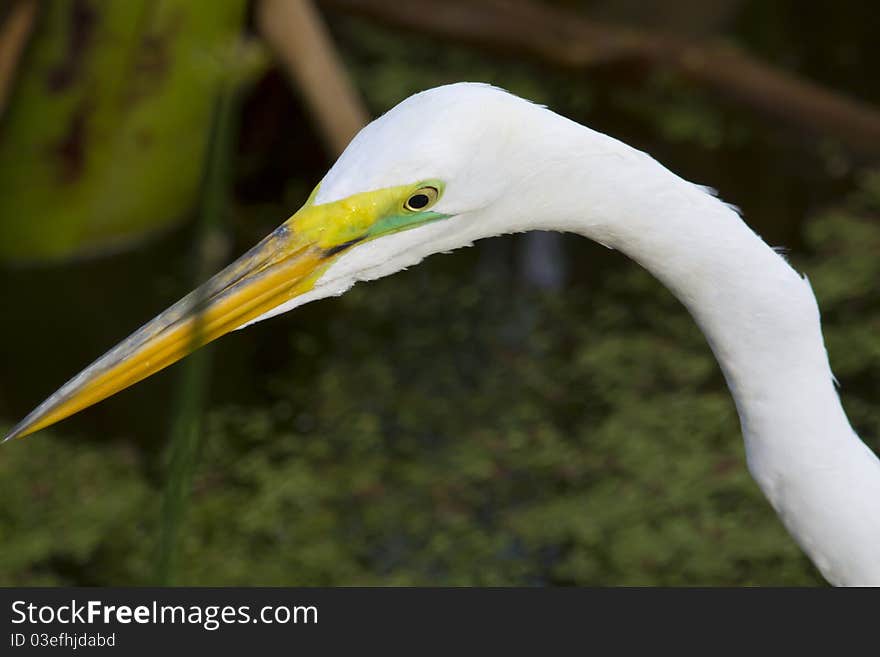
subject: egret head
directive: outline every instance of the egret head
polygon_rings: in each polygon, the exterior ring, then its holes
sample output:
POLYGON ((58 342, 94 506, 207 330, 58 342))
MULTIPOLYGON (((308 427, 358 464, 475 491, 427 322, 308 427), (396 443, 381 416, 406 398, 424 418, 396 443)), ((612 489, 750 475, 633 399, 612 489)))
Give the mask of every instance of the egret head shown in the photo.
POLYGON ((261 320, 317 298, 342 293, 355 282, 388 275, 413 264, 432 253, 452 250, 484 237, 510 231, 510 210, 524 201, 517 193, 524 176, 530 174, 533 163, 522 156, 522 126, 530 124, 528 114, 549 111, 497 88, 485 84, 461 83, 428 90, 410 97, 362 129, 324 177, 302 209, 281 227, 320 247, 324 258, 311 289, 257 318, 261 320), (492 219, 503 218, 504 227, 492 219))
POLYGON ((178 303, 142 327, 59 389, 12 430, 7 438, 27 435, 93 404, 175 362, 198 347, 226 333, 318 298, 340 294, 356 282, 385 276, 415 263, 431 253, 452 250, 485 236, 521 229, 510 221, 511 211, 523 202, 515 191, 533 167, 523 167, 522 142, 517 138, 530 114, 547 110, 486 84, 455 84, 413 95, 362 130, 312 193, 305 205, 259 244, 178 303))

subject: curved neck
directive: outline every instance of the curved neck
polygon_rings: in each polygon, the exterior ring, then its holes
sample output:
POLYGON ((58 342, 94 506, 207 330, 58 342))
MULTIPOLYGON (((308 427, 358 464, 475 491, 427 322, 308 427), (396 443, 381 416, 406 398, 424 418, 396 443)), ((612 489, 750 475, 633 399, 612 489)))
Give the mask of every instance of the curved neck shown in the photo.
POLYGON ((591 140, 589 152, 596 152, 596 140, 601 139, 609 155, 596 157, 585 171, 585 162, 569 163, 567 177, 553 176, 560 188, 583 195, 582 215, 575 215, 560 206, 553 211, 552 226, 579 233, 625 253, 664 283, 690 311, 705 335, 721 367, 736 404, 743 432, 749 469, 785 525, 827 579, 836 584, 880 584, 880 462, 852 430, 836 392, 823 340, 817 304, 809 284, 743 222, 735 211, 699 187, 677 177, 648 156, 584 128, 584 137, 591 140))

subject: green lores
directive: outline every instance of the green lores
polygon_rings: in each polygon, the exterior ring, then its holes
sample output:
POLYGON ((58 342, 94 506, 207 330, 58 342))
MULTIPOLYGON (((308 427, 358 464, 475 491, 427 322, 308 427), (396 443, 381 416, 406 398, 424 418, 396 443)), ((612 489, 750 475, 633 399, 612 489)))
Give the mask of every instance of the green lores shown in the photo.
POLYGON ((321 185, 316 187, 306 204, 284 224, 297 237, 296 244, 312 244, 334 254, 353 244, 390 234, 449 217, 449 215, 429 210, 442 195, 444 186, 441 181, 429 180, 415 183, 359 193, 333 202, 315 205, 314 200, 321 185))
POLYGON ((316 189, 303 207, 268 237, 197 289, 186 299, 162 313, 103 356, 60 389, 11 430, 6 439, 27 436, 98 402, 170 365, 205 344, 262 316, 281 305, 311 290, 336 257, 348 248, 360 242, 421 225, 447 216, 430 210, 442 194, 442 183, 434 181, 423 182, 360 193, 329 203, 315 205, 316 189))

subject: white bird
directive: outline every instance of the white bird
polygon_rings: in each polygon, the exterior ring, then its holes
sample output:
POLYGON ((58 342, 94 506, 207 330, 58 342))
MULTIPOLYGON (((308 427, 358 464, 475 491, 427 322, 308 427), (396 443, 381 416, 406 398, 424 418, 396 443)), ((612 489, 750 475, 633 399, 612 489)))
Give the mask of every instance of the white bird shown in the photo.
POLYGON ((411 96, 362 130, 318 185, 303 208, 250 251, 185 298, 134 333, 58 390, 10 432, 6 439, 32 433, 139 381, 220 335, 320 298, 341 294, 358 281, 380 278, 415 264, 430 254, 454 250, 486 237, 537 229, 577 233, 628 255, 664 283, 688 309, 704 333, 722 369, 739 413, 749 469, 785 526, 827 580, 836 585, 880 585, 880 461, 852 429, 839 401, 822 336, 818 307, 809 283, 744 223, 736 211, 700 187, 675 175, 645 153, 495 87, 461 82, 411 96))

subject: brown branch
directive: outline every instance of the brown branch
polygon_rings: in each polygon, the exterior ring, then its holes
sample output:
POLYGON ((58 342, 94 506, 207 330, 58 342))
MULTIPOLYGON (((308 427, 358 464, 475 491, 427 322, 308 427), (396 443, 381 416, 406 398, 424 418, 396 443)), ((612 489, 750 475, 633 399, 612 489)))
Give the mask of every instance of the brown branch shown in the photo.
POLYGON ((9 97, 20 57, 29 36, 32 30, 38 7, 37 0, 20 0, 9 9, 0 27, 0 117, 3 113, 9 97))
POLYGON ((384 24, 485 49, 530 57, 563 68, 577 70, 612 64, 634 64, 649 70, 660 69, 671 70, 750 108, 787 124, 835 139, 856 154, 872 157, 880 156, 880 109, 867 103, 843 96, 820 85, 769 65, 736 48, 722 43, 697 41, 666 33, 601 23, 571 12, 523 0, 412 0, 393 2, 385 0, 319 0, 323 7, 365 17, 384 24))
POLYGON ((325 142, 334 155, 341 153, 353 137, 366 123, 369 117, 362 100, 353 86, 336 52, 333 42, 311 0, 261 0, 257 7, 257 24, 260 31, 302 93, 312 115, 318 124, 325 142))

